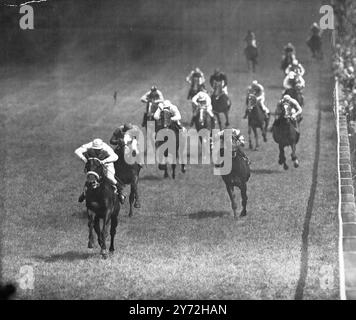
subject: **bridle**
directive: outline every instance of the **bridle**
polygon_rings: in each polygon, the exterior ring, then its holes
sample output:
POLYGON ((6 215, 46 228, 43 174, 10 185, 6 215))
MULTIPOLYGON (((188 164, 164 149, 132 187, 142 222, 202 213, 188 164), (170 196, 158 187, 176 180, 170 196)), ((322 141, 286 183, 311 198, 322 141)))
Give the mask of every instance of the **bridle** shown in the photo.
MULTIPOLYGON (((92 170, 88 170, 86 173, 87 178, 90 174, 91 175, 95 176, 97 180, 99 185, 100 185, 100 182, 102 179, 98 173, 92 170)), ((87 159, 89 163, 90 160, 94 160, 98 162, 99 162, 99 163, 101 167, 103 166, 100 161, 101 160, 95 157, 91 157, 87 159)))

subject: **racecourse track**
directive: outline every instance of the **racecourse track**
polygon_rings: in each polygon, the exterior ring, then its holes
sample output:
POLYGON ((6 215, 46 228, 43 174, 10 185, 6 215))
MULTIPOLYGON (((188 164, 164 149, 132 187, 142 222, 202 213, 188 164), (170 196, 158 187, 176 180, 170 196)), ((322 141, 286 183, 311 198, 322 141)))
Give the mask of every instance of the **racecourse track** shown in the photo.
POLYGON ((130 299, 338 299, 337 200, 336 141, 332 109, 332 84, 328 33, 323 38, 326 54, 325 61, 313 61, 305 44, 310 24, 319 18, 320 2, 307 0, 141 1, 103 1, 96 9, 92 1, 77 1, 74 6, 68 1, 55 4, 38 4, 34 6, 39 20, 36 30, 7 32, 7 62, 0 65, 0 86, 1 146, 5 155, 2 159, 4 209, 2 213, 2 275, 4 282, 17 280, 22 266, 33 266, 35 279, 33 290, 19 290, 17 298, 130 299), (247 137, 247 123, 242 119, 246 87, 255 77, 266 87, 266 104, 273 111, 282 91, 282 73, 279 67, 283 46, 288 42, 295 43, 298 57, 307 70, 306 81, 304 119, 301 126, 301 139, 296 149, 301 167, 285 171, 278 164, 278 149, 269 132, 268 140, 257 152, 246 150, 251 161, 252 175, 248 185, 248 216, 234 221, 228 196, 222 178, 213 175, 212 166, 189 165, 185 175, 179 173, 176 180, 165 179, 155 166, 143 167, 139 187, 143 206, 129 219, 127 204, 120 212, 115 255, 106 261, 100 258, 98 245, 93 250, 87 249, 88 230, 84 206, 76 202, 84 182, 83 165, 74 155, 75 148, 98 136, 108 141, 114 129, 127 120, 140 125, 144 108, 138 99, 155 83, 171 101, 179 106, 185 123, 190 121, 191 108, 186 99, 188 87, 184 80, 192 67, 199 66, 208 77, 217 66, 226 72, 229 79, 229 93, 232 100, 231 124, 247 137), (243 39, 248 29, 255 30, 260 50, 260 57, 256 75, 248 74, 243 54, 243 39), (325 269, 332 271, 328 287, 323 285, 325 269), (119 94, 117 106, 112 102, 115 89, 119 94))

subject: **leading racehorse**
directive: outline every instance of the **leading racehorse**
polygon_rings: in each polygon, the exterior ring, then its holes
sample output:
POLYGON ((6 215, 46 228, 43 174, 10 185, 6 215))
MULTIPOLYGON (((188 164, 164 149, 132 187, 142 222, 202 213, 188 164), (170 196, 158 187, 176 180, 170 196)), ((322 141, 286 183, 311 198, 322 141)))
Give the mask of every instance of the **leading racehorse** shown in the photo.
POLYGON ((199 83, 199 78, 193 76, 191 86, 188 93, 187 99, 190 100, 199 92, 203 90, 205 90, 205 85, 199 83))
MULTIPOLYGON (((160 130, 164 129, 168 129, 172 130, 175 134, 176 142, 176 150, 175 148, 177 162, 179 158, 179 133, 180 129, 177 123, 171 120, 172 114, 168 109, 164 108, 163 109, 160 115, 160 119, 156 121, 156 134, 160 130)), ((159 163, 158 168, 164 171, 164 178, 169 178, 167 163, 159 163)), ((172 178, 175 179, 176 175, 175 171, 176 167, 176 163, 171 163, 172 173, 172 178)), ((156 148, 160 147, 167 140, 166 136, 164 141, 155 141, 156 148)), ((185 164, 181 164, 181 173, 185 173, 186 169, 185 168, 185 164)), ((164 153, 164 157, 168 157, 168 149, 164 153)))
MULTIPOLYGON (((222 175, 222 178, 226 186, 227 191, 230 199, 233 212, 235 218, 237 218, 237 204, 235 198, 234 187, 238 187, 240 189, 242 201, 242 210, 240 214, 241 218, 247 215, 247 199, 248 201, 247 192, 247 183, 250 177, 250 170, 249 161, 240 150, 238 147, 237 150, 232 151, 232 168, 230 173, 226 175, 222 175)), ((221 143, 220 155, 223 156, 224 154, 224 145, 225 144, 221 143)))
POLYGON ((286 70, 288 67, 292 62, 294 57, 293 53, 287 53, 283 58, 281 64, 281 68, 284 74, 285 74, 286 70))
POLYGON ((250 71, 252 66, 252 71, 254 74, 256 70, 256 66, 258 62, 257 60, 258 56, 258 49, 254 46, 250 44, 244 50, 244 52, 247 62, 248 71, 250 71))
POLYGON ((139 194, 138 191, 139 174, 141 169, 141 165, 137 163, 130 164, 126 161, 125 157, 129 152, 138 153, 138 150, 134 150, 131 148, 133 140, 127 135, 125 135, 123 140, 121 138, 120 142, 114 152, 118 155, 118 160, 114 163, 115 169, 115 176, 118 181, 122 186, 126 185, 130 185, 130 189, 129 202, 130 206, 129 213, 129 217, 131 217, 133 213, 133 208, 140 208, 139 194))
POLYGON ((212 107, 214 113, 217 118, 220 130, 222 130, 222 126, 221 121, 219 114, 220 113, 224 113, 226 121, 225 126, 225 127, 229 126, 229 117, 228 115, 231 108, 231 101, 227 94, 223 93, 222 81, 215 81, 214 83, 213 92, 211 96, 212 107))
POLYGON ((251 131, 253 130, 255 138, 255 150, 258 150, 259 146, 258 135, 257 129, 259 128, 261 129, 264 142, 267 142, 267 130, 269 123, 269 118, 265 114, 262 109, 259 102, 254 94, 249 94, 247 97, 247 102, 248 124, 249 144, 249 148, 252 149, 251 131))
POLYGON ((95 158, 88 158, 85 168, 87 179, 86 183, 87 189, 85 196, 88 215, 89 239, 88 248, 93 248, 94 242, 93 228, 98 236, 98 242, 101 248, 101 255, 106 259, 108 255, 106 247, 106 239, 108 235, 108 230, 109 224, 111 224, 110 231, 111 241, 109 251, 114 252, 114 239, 118 222, 118 216, 120 209, 119 199, 112 186, 112 182, 108 181, 104 174, 104 168, 99 159, 95 158), (102 229, 100 229, 100 219, 104 220, 103 221, 102 229))
POLYGON ((285 147, 290 146, 292 150, 291 157, 295 168, 299 167, 298 159, 296 153, 296 146, 299 140, 300 134, 296 127, 296 125, 292 119, 290 114, 288 111, 288 106, 283 106, 283 111, 279 118, 275 120, 272 127, 272 131, 273 137, 275 141, 279 146, 279 164, 282 165, 285 170, 288 170, 288 166, 286 163, 286 159, 284 149, 285 147))

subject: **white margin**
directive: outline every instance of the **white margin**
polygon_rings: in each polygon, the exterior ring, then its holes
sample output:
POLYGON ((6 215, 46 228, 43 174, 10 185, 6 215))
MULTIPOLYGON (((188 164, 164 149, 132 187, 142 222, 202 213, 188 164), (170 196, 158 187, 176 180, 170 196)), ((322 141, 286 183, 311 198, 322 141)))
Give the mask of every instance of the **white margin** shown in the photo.
POLYGON ((345 283, 345 272, 344 263, 343 240, 343 224, 341 210, 341 204, 342 200, 341 193, 341 187, 340 164, 340 136, 339 113, 339 85, 337 77, 335 77, 334 96, 334 104, 336 120, 337 140, 337 161, 338 183, 338 210, 339 232, 338 248, 339 260, 339 271, 340 293, 340 300, 346 300, 345 283))

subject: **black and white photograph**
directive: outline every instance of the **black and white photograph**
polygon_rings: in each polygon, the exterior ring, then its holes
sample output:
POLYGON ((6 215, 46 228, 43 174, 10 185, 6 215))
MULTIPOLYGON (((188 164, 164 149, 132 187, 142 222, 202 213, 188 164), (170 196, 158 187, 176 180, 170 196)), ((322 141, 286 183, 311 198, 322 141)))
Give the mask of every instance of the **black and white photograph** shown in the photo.
POLYGON ((0 300, 118 300, 127 302, 126 316, 169 317, 176 315, 232 315, 225 301, 261 300, 356 300, 356 211, 354 190, 356 171, 356 2, 351 0, 1 0, 0 7, 0 182, 0 300), (159 306, 159 301, 171 301, 170 307, 159 306))

